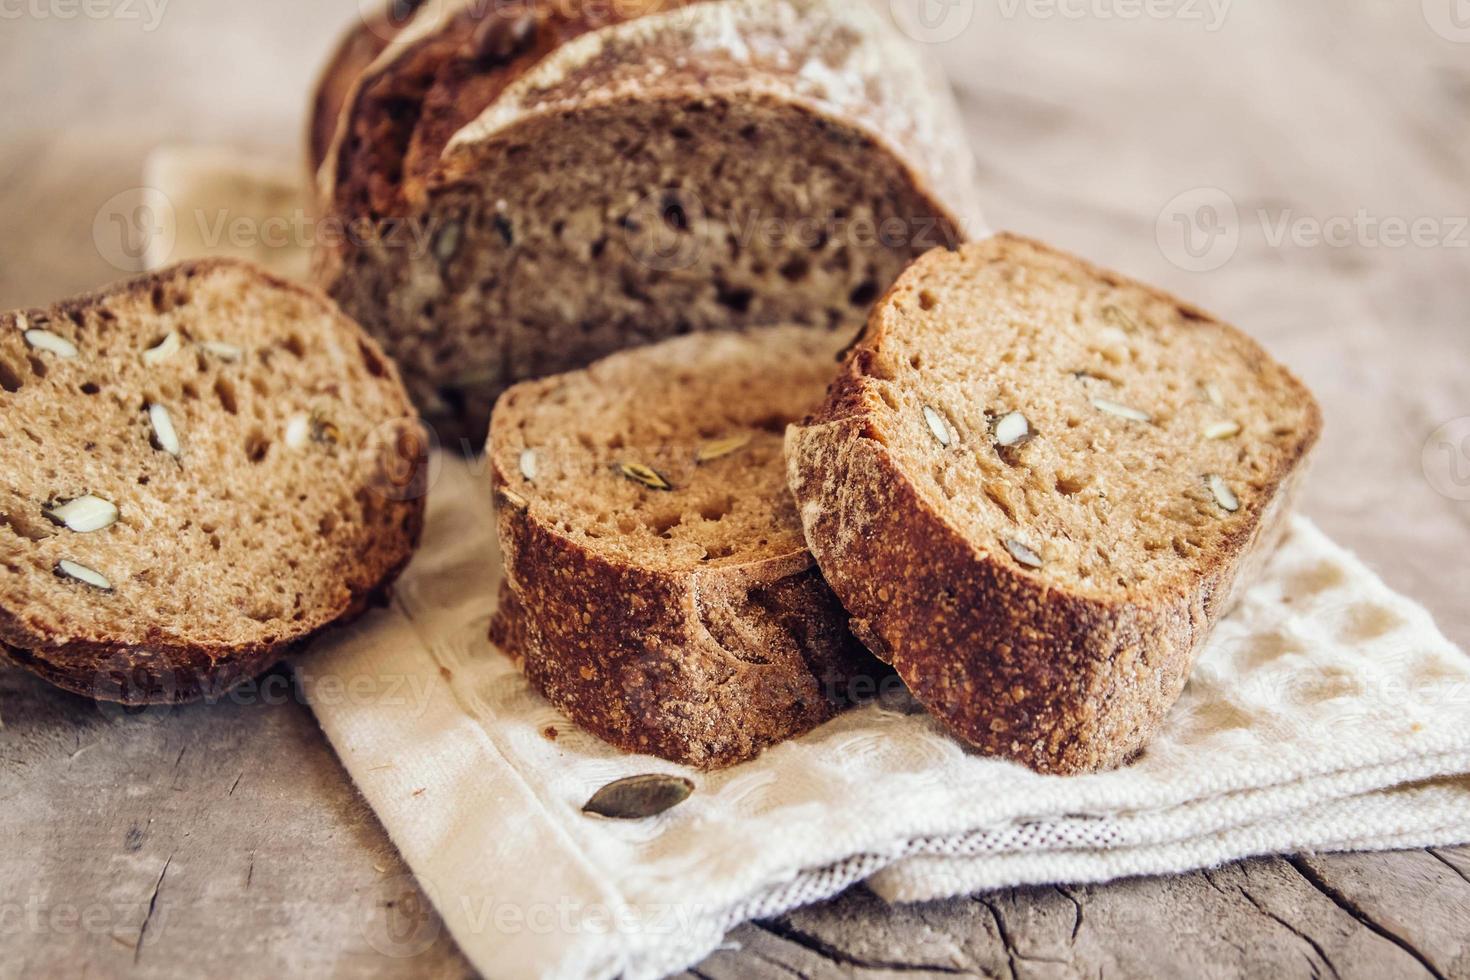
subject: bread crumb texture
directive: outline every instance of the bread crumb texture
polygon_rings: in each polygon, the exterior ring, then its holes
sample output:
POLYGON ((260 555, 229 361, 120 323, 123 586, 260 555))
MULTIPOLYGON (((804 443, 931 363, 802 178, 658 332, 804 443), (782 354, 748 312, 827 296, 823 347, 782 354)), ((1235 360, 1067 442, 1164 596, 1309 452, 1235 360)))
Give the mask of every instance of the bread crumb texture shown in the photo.
POLYGON ((789 473, 809 542, 829 581, 854 615, 868 621, 900 673, 932 710, 980 748, 1050 771, 1079 771, 1115 765, 1137 751, 1182 688, 1194 653, 1241 583, 1241 571, 1276 535, 1304 459, 1321 431, 1320 412, 1307 389, 1243 333, 1169 296, 1033 242, 1003 235, 955 252, 935 251, 909 270, 879 306, 824 406, 793 437, 789 473))
POLYGON ((406 564, 421 530, 423 435, 391 362, 319 293, 287 284, 241 262, 189 263, 46 310, 21 311, 0 316, 0 456, 6 476, 0 492, 0 638, 20 660, 54 682, 85 695, 125 701, 180 701, 214 693, 259 670, 318 629, 358 611, 406 564))
POLYGON ((610 357, 581 371, 515 386, 502 397, 494 416, 490 449, 501 505, 500 528, 512 601, 503 600, 495 634, 543 693, 583 727, 620 746, 710 768, 748 758, 770 744, 810 729, 851 699, 852 678, 881 670, 844 629, 845 615, 812 565, 785 481, 782 442, 785 428, 817 404, 836 365, 840 340, 795 326, 740 333, 693 336, 610 357))

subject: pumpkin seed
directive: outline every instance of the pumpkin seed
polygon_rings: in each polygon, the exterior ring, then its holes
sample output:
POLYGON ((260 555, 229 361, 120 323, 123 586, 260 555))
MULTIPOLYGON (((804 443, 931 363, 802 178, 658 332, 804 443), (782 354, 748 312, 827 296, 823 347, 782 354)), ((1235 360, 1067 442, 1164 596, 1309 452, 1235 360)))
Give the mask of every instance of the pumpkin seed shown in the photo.
POLYGON ((1124 311, 1116 305, 1107 305, 1102 308, 1102 315, 1117 328, 1127 333, 1136 333, 1139 329, 1135 321, 1124 311))
POLYGON ((51 332, 37 328, 32 328, 24 332, 23 336, 26 342, 33 348, 51 353, 59 357, 70 359, 76 357, 79 352, 77 347, 71 342, 51 332))
POLYGON ((1095 408, 1107 414, 1137 422, 1144 423, 1152 423, 1152 416, 1146 412, 1115 402, 1104 399, 1094 399, 1092 403, 1095 408))
POLYGON ((119 510, 113 503, 93 495, 88 494, 77 498, 45 508, 43 512, 49 520, 76 533, 89 533, 102 530, 116 523, 119 518, 119 510))
POLYGON ((648 466, 638 463, 621 463, 616 466, 618 470, 625 478, 651 489, 661 491, 673 491, 673 486, 662 475, 648 466))
POLYGON ((696 456, 696 462, 701 463, 709 462, 732 454, 743 448, 751 442, 752 436, 747 433, 709 442, 699 447, 696 456))
POLYGON ((1216 474, 1211 474, 1206 477, 1207 484, 1217 504, 1224 510, 1230 513, 1236 513, 1240 508, 1240 501, 1235 493, 1222 477, 1216 474))
POLYGON ((141 358, 146 365, 154 366, 167 360, 179 351, 182 345, 179 334, 175 331, 170 331, 159 343, 143 352, 141 358))
POLYGON ((695 788, 694 783, 686 778, 660 774, 649 774, 615 781, 599 790, 582 808, 583 813, 612 819, 629 820, 645 819, 664 813, 688 799, 695 788))
POLYGON ((156 448, 178 458, 181 454, 181 444, 168 410, 160 404, 151 404, 147 409, 153 433, 153 441, 156 448))
POLYGON ((1040 570, 1044 565, 1044 560, 1037 552, 1025 544, 1014 539, 1007 539, 1005 543, 1005 547, 1015 560, 1024 566, 1040 570))
POLYGON ((935 409, 925 404, 923 411, 926 422, 931 432, 944 448, 949 448, 953 440, 948 424, 942 415, 935 409))
POLYGON ((995 423, 994 434, 996 442, 999 446, 1007 448, 1016 448, 1030 441, 1035 435, 1028 418, 1020 412, 1010 412, 995 423))
POLYGON ((112 586, 109 580, 99 572, 68 559, 62 559, 57 564, 54 570, 56 575, 74 580, 105 592, 112 592, 112 586))

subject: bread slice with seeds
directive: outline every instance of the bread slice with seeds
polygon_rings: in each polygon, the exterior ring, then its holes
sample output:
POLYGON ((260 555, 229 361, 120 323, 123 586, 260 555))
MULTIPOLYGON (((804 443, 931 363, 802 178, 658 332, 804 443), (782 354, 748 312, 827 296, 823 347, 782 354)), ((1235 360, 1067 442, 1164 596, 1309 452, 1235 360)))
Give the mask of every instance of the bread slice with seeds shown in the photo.
POLYGON ((182 265, 44 310, 25 310, 0 316, 0 638, 13 658, 59 686, 97 699, 139 703, 179 702, 216 694, 266 668, 317 631, 356 614, 385 589, 411 557, 423 520, 423 435, 393 366, 377 346, 318 292, 281 281, 245 263, 217 260, 182 265))
POLYGON ((1247 336, 1174 298, 1039 244, 1002 235, 955 252, 935 251, 910 268, 881 303, 821 409, 788 435, 788 466, 807 542, 865 642, 893 666, 919 699, 968 743, 1051 773, 1077 773, 1117 766, 1141 749, 1181 692, 1198 648, 1279 534, 1322 420, 1312 394, 1247 336))
POLYGON ((845 630, 846 617, 807 554, 785 480, 781 438, 786 425, 814 407, 836 367, 837 338, 796 327, 776 327, 745 333, 695 335, 608 357, 584 370, 514 386, 499 401, 493 416, 490 447, 508 582, 492 637, 518 659, 531 682, 578 724, 615 746, 705 768, 730 765, 821 724, 884 670, 845 630))

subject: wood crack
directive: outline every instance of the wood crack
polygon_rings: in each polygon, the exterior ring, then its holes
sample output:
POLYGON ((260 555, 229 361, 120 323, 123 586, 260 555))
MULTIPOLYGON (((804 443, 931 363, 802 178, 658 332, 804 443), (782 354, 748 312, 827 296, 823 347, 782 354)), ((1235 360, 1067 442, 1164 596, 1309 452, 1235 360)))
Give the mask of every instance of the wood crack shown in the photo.
POLYGON ((1333 977, 1340 980, 1341 975, 1334 963, 1320 944, 1312 937, 1281 916, 1269 910, 1259 901, 1243 886, 1239 886, 1240 894, 1255 908, 1263 915, 1278 923, 1307 944, 1313 950, 1330 972, 1333 977))
POLYGON ((162 884, 171 864, 173 853, 170 853, 156 881, 149 899, 147 911, 134 946, 134 964, 138 963, 142 953, 147 932, 156 910, 158 898, 162 884))
POLYGON ((1001 914, 994 904, 986 899, 976 896, 974 900, 990 911, 1006 954, 1007 958, 1009 976, 1014 980, 1018 977, 1016 966, 1016 952, 1001 914))
POLYGON ((1447 858, 1437 850, 1430 848, 1428 853, 1447 867, 1455 874, 1470 885, 1470 874, 1447 858))
POLYGON ((1074 922, 1070 937, 1070 944, 1075 946, 1076 941, 1084 922, 1084 908, 1082 902, 1073 894, 1060 886, 1054 886, 1056 891, 1070 902, 1074 908, 1074 922))
POLYGON ((801 970, 759 950, 749 951, 758 959, 771 965, 801 980, 811 980, 810 976, 801 970))
POLYGON ((828 943, 820 938, 797 929, 788 922, 781 920, 764 920, 752 923, 760 929, 840 965, 858 968, 899 972, 931 972, 958 975, 963 975, 966 971, 947 965, 910 963, 899 961, 875 960, 859 957, 828 943))
POLYGON ((1285 859, 1305 880, 1347 914, 1369 930, 1397 946, 1414 959, 1436 980, 1449 980, 1426 955, 1417 949, 1412 942, 1382 925, 1355 902, 1329 883, 1299 856, 1292 856, 1285 859))

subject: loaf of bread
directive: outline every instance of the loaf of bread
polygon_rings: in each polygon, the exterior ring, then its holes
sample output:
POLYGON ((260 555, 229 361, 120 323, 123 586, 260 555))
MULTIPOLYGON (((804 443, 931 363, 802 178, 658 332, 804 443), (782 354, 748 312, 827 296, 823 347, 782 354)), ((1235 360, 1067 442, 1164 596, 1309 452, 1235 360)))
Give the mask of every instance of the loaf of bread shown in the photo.
POLYGON ((968 743, 1044 772, 1070 774, 1117 766, 1139 751, 1182 691, 1199 646, 1280 534, 1306 458, 1320 435, 1321 417, 1311 394, 1246 335, 1169 296, 1027 240, 1003 235, 953 252, 937 251, 918 261, 883 299, 820 410, 788 434, 788 468, 807 542, 863 641, 894 667, 918 699, 968 743))
MULTIPOLYGON (((580 367, 616 349, 695 331, 790 323, 822 330, 857 330, 875 300, 909 261, 931 247, 955 244, 977 220, 970 156, 949 92, 867 0, 662 0, 604 4, 472 3, 426 4, 358 78, 345 99, 321 172, 321 210, 343 237, 317 250, 318 281, 396 357, 414 397, 449 445, 466 436, 478 447, 496 394, 516 381, 580 367)), ((335 87, 374 43, 361 38, 327 76, 335 87)), ((330 114, 335 97, 324 93, 317 101, 330 114)))
POLYGON ((786 425, 816 405, 836 367, 837 337, 791 326, 736 333, 704 333, 610 356, 584 370, 515 386, 501 397, 493 418, 489 456, 499 503, 499 530, 508 575, 491 638, 519 660, 532 684, 581 727, 622 748, 708 769, 751 758, 767 746, 811 729, 873 686, 883 669, 845 630, 845 615, 807 554, 785 479, 781 439, 786 425))
POLYGON ((0 641, 13 658, 63 688, 94 698, 132 703, 179 702, 224 693, 232 684, 262 671, 318 631, 358 613, 386 589, 410 558, 422 526, 424 434, 394 368, 379 347, 317 291, 286 283, 244 263, 222 260, 183 264, 52 308, 0 315, 0 470, 0 641))

